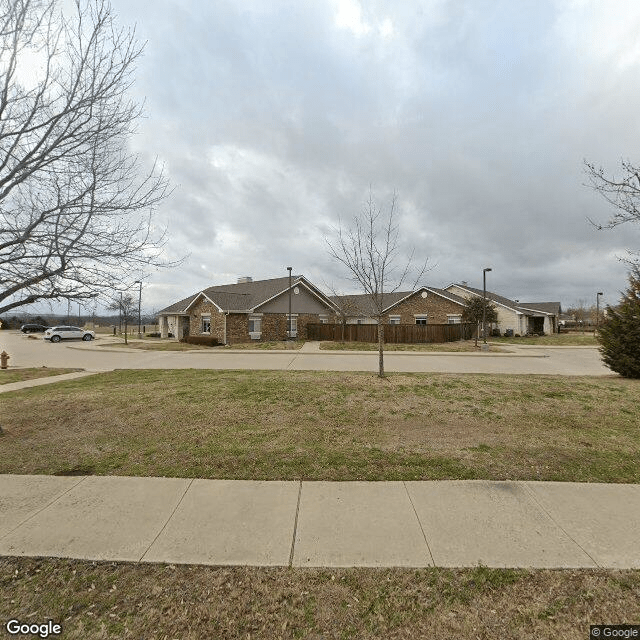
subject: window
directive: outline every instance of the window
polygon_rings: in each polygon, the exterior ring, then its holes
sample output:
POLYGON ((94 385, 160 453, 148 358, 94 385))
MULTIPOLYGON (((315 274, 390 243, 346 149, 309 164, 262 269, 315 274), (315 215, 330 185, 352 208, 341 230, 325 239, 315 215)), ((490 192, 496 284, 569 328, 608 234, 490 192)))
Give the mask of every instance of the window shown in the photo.
MULTIPOLYGON (((290 319, 290 326, 288 326, 288 336, 291 337, 297 337, 297 317, 292 316, 290 319)), ((289 325, 289 318, 287 318, 287 325, 289 325)))
POLYGON ((462 316, 459 314, 448 314, 447 316, 447 320, 448 324, 460 324, 462 320, 462 316))
POLYGON ((320 315, 319 318, 319 322, 323 324, 327 324, 328 322, 328 316, 326 315, 320 315))
POLYGON ((251 339, 261 339, 261 317, 249 317, 248 324, 248 329, 251 339))
POLYGON ((423 315, 419 316, 415 316, 415 324, 418 325, 427 325, 428 321, 428 316, 426 315, 423 315))
POLYGON ((401 317, 399 316, 391 316, 390 314, 389 319, 389 324, 392 325, 399 325, 400 323, 401 317))
POLYGON ((210 333, 211 331, 211 319, 210 315, 204 315, 202 316, 201 327, 201 333, 210 333))

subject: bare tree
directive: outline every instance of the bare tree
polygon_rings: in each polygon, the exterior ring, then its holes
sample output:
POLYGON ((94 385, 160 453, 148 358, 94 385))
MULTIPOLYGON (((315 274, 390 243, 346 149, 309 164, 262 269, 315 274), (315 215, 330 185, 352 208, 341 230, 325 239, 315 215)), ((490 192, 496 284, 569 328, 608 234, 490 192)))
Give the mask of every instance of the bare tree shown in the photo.
POLYGON ((112 288, 124 289, 150 266, 168 266, 160 259, 165 235, 156 233, 151 221, 156 205, 168 195, 168 181, 156 164, 143 174, 139 157, 128 150, 127 143, 142 112, 142 106, 127 97, 137 59, 142 51, 135 38, 135 32, 117 27, 107 0, 76 0, 71 14, 62 13, 62 0, 0 0, 0 313, 41 300, 80 300, 93 298, 112 288))
MULTIPOLYGON (((627 222, 635 222, 640 223, 640 169, 629 161, 621 160, 622 173, 620 177, 608 177, 603 167, 597 168, 592 164, 585 161, 585 170, 591 186, 597 192, 614 208, 614 212, 605 224, 601 224, 589 219, 590 222, 600 230, 605 229, 611 229, 627 222)), ((640 255, 638 251, 630 251, 629 253, 636 256, 640 255)), ((626 262, 638 262, 637 257, 626 262)))
MULTIPOLYGON (((399 272, 397 266, 398 242, 399 228, 396 221, 397 211, 397 195, 394 191, 388 214, 383 215, 381 210, 375 203, 370 188, 369 197, 360 215, 355 216, 351 227, 343 228, 341 221, 336 231, 337 239, 333 241, 326 239, 331 256, 347 268, 351 279, 368 298, 378 327, 379 377, 384 377, 384 309, 388 306, 386 295, 399 289, 408 276, 412 266, 414 251, 399 272)), ((427 268, 426 260, 413 284, 413 290, 427 268)))
POLYGON ((128 324, 136 317, 137 309, 137 302, 131 294, 125 294, 120 299, 112 301, 107 307, 107 310, 118 311, 121 318, 124 323, 124 336, 125 344, 128 344, 128 324))
POLYGON ((590 316, 590 310, 586 299, 582 298, 577 300, 572 306, 567 309, 567 313, 573 320, 576 326, 582 328, 582 332, 584 333, 586 324, 590 316))
POLYGON ((330 290, 332 294, 331 300, 336 310, 336 316, 341 325, 341 342, 345 342, 346 327, 349 318, 361 314, 361 310, 351 296, 345 295, 343 293, 339 292, 337 288, 325 282, 325 288, 330 290))

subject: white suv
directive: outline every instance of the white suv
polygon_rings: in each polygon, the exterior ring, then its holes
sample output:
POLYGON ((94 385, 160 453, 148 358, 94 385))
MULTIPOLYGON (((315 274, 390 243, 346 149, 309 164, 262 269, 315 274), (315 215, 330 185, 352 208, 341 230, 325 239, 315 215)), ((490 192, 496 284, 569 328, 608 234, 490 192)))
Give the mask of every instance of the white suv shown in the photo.
POLYGON ((78 327, 70 326, 58 326, 47 329, 44 334, 44 340, 49 340, 52 342, 59 342, 64 339, 81 339, 85 341, 89 341, 95 339, 95 333, 92 331, 82 329, 78 327))

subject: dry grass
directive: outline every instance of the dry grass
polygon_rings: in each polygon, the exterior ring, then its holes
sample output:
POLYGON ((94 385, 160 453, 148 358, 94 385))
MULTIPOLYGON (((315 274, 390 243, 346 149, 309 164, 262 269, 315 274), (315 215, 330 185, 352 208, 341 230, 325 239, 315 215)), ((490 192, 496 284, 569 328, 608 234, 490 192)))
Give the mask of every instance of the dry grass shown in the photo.
POLYGON ((580 333, 564 333, 562 334, 555 334, 542 336, 516 337, 509 338, 499 337, 493 337, 489 338, 490 342, 501 344, 514 344, 550 346, 598 346, 598 343, 593 333, 582 334, 580 333))
MULTIPOLYGON (((398 344, 394 343, 385 343, 385 351, 403 351, 426 352, 481 352, 480 342, 476 348, 475 343, 472 339, 471 341, 459 341, 444 343, 422 343, 412 344, 402 343, 398 344)), ((337 342, 325 341, 320 343, 320 350, 378 351, 378 343, 356 342, 337 342)), ((509 352, 508 350, 490 344, 489 350, 493 352, 509 352)))
MULTIPOLYGON (((204 345, 189 344, 176 341, 156 338, 148 338, 142 341, 129 339, 128 346, 121 342, 99 345, 105 347, 111 347, 115 346, 136 349, 160 351, 217 350, 245 350, 249 349, 266 350, 283 350, 292 348, 288 343, 282 341, 264 342, 240 343, 227 346, 220 345, 220 346, 211 347, 204 345)), ((293 342, 293 346, 293 349, 300 349, 305 342, 293 342)))
POLYGON ((244 479, 373 480, 453 479, 465 478, 613 482, 640 482, 640 468, 637 463, 640 446, 640 381, 618 378, 432 374, 395 374, 382 381, 372 374, 277 371, 148 370, 144 371, 118 371, 3 395, 4 436, 0 437, 0 473, 68 473, 244 479))
POLYGON ((9 369, 4 370, 0 369, 0 385, 40 378, 65 374, 79 371, 82 369, 70 368, 53 368, 41 367, 39 368, 9 369))
POLYGON ((236 568, 88 562, 54 559, 2 558, 0 564, 0 620, 18 619, 30 622, 53 620, 62 624, 65 640, 162 638, 186 640, 221 638, 228 640, 350 639, 411 640, 415 638, 506 640, 583 640, 589 636, 589 624, 635 622, 640 619, 640 572, 593 570, 524 571, 484 569, 338 569, 236 568))
POLYGON ((230 349, 235 350, 239 349, 244 350, 248 349, 269 350, 287 350, 291 349, 295 350, 299 349, 304 345, 304 341, 295 341, 293 340, 289 342, 285 341, 274 341, 258 342, 258 341, 247 343, 236 343, 223 347, 226 349, 230 349))

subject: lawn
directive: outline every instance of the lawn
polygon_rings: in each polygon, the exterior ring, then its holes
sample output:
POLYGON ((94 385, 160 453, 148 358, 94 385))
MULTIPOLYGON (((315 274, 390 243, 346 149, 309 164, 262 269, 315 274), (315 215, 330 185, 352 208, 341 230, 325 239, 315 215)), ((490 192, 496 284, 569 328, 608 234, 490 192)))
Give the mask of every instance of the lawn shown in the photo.
POLYGON ((15 619, 32 623, 51 619, 62 624, 65 640, 161 638, 187 640, 222 637, 226 640, 325 639, 358 640, 432 638, 446 640, 479 638, 489 640, 583 640, 589 637, 589 624, 636 622, 640 619, 640 571, 571 570, 447 569, 307 569, 186 566, 88 562, 58 559, 0 558, 0 621, 15 619))
POLYGON ((4 370, 0 369, 0 385, 45 377, 54 376, 79 371, 82 369, 70 368, 55 368, 39 367, 41 368, 8 369, 4 370))
POLYGON ((640 381, 619 378, 432 374, 394 374, 383 380, 366 373, 271 371, 145 370, 114 372, 3 394, 3 434, 0 438, 0 473, 86 474, 244 479, 371 480, 456 479, 460 478, 613 482, 640 482, 638 455, 640 448, 640 381))
POLYGON ((555 346, 600 346, 593 333, 564 333, 562 334, 554 334, 542 336, 514 337, 510 338, 498 337, 492 337, 487 339, 496 344, 511 344, 555 346))
MULTIPOLYGON (((419 343, 415 344, 401 343, 385 343, 385 352, 390 351, 435 352, 481 352, 480 342, 476 348, 475 343, 472 339, 471 341, 459 341, 444 343, 419 343)), ((374 351, 378 351, 378 343, 356 342, 340 342, 324 341, 320 343, 320 350, 374 351)), ((508 350, 490 344, 489 350, 493 352, 509 352, 508 350)))
POLYGON ((126 347, 134 349, 166 351, 211 350, 227 350, 231 349, 238 350, 256 349, 261 350, 271 350, 300 349, 304 343, 303 341, 293 341, 293 347, 283 341, 263 342, 241 343, 225 346, 221 346, 210 347, 205 345, 189 344, 170 340, 155 338, 148 338, 143 340, 130 339, 126 346, 124 342, 118 343, 113 343, 99 345, 103 347, 126 347))

